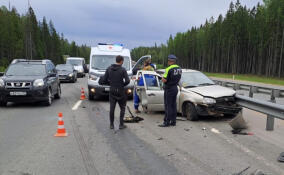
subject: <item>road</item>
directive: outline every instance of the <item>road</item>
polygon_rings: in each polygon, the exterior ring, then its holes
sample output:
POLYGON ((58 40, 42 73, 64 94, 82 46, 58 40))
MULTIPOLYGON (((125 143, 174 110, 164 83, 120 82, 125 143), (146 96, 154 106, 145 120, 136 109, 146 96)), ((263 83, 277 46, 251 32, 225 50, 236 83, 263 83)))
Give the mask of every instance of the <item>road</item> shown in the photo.
MULTIPOLYGON (((239 172, 245 168, 250 167, 244 174, 248 174, 256 170, 263 170, 266 174, 277 175, 284 174, 284 164, 278 163, 277 158, 284 149, 284 122, 277 119, 274 132, 265 132, 265 116, 249 110, 244 110, 244 115, 250 126, 249 131, 255 134, 251 136, 241 135, 232 135, 228 122, 231 118, 216 118, 206 117, 197 122, 190 122, 180 118, 176 127, 166 128, 156 127, 163 120, 163 113, 140 114, 144 121, 134 124, 127 124, 128 128, 124 130, 118 130, 118 119, 116 119, 116 130, 110 130, 108 118, 109 106, 107 100, 93 101, 85 100, 76 110, 74 106, 80 98, 80 88, 87 86, 86 79, 80 79, 76 84, 62 84, 62 98, 54 101, 50 107, 46 107, 39 104, 15 104, 9 103, 8 107, 0 108, 0 175, 7 175, 59 175, 63 174, 74 175, 129 175, 174 175, 178 174, 201 175, 228 175, 239 172), (62 112, 68 136, 63 138, 54 137, 57 128, 58 112, 62 112)), ((131 100, 127 104, 132 108, 133 104, 131 100)), ((116 110, 116 115, 120 111, 116 110)))

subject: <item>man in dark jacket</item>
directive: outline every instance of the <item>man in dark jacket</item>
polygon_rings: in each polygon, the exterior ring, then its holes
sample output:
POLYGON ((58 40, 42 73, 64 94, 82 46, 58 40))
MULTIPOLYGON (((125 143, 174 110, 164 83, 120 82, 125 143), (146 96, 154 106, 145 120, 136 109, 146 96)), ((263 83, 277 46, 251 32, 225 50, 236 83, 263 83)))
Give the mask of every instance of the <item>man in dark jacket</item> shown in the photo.
POLYGON ((111 85, 110 86, 109 98, 110 104, 110 115, 109 113, 110 121, 110 129, 114 129, 114 113, 117 101, 120 107, 120 122, 119 129, 123 129, 126 128, 123 121, 125 113, 125 110, 127 99, 124 87, 128 85, 130 81, 126 70, 122 66, 124 59, 124 58, 120 55, 116 57, 116 64, 112 64, 106 71, 104 76, 100 78, 99 83, 100 85, 105 84, 111 85))

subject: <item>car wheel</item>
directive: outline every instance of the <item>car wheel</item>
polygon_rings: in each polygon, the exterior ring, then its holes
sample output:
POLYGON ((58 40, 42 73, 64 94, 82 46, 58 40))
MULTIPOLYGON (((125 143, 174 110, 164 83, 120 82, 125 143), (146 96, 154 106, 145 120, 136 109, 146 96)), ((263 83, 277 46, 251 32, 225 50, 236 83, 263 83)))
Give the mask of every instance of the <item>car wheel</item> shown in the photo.
POLYGON ((91 95, 89 91, 89 100, 94 100, 94 96, 92 94, 91 95))
POLYGON ((48 106, 50 106, 52 103, 52 94, 50 89, 48 89, 48 98, 46 102, 45 100, 45 105, 48 106))
POLYGON ((0 106, 4 106, 3 107, 7 106, 7 102, 5 101, 0 101, 0 106))
POLYGON ((195 121, 199 119, 199 117, 196 110, 195 106, 191 103, 186 103, 184 111, 185 111, 185 115, 187 119, 187 120, 194 121, 195 121))
POLYGON ((57 94, 56 93, 54 97, 57 99, 60 99, 61 97, 61 89, 60 85, 58 85, 57 94))

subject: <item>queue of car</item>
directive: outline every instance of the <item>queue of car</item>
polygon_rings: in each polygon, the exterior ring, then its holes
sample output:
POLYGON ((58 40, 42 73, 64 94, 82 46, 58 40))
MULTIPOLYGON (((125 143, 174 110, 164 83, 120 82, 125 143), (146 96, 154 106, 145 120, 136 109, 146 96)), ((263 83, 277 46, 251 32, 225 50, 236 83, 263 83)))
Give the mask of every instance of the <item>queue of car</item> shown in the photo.
MULTIPOLYGON (((96 47, 92 47, 90 57, 90 65, 85 65, 85 58, 70 57, 66 59, 66 64, 60 64, 55 67, 51 60, 37 60, 15 59, 10 65, 2 77, 0 77, 0 106, 6 106, 8 102, 42 102, 46 105, 51 105, 53 99, 57 99, 61 97, 61 82, 70 82, 75 83, 78 77, 84 77, 85 73, 89 73, 88 80, 89 100, 97 99, 102 96, 107 96, 109 92, 109 86, 103 86, 98 84, 99 77, 103 76, 108 66, 114 63, 116 55, 122 55, 124 58, 124 63, 122 66, 126 69, 131 81, 129 85, 125 88, 125 93, 130 97, 132 97, 134 89, 140 98, 142 108, 145 112, 156 111, 164 111, 164 85, 161 80, 164 70, 148 71, 142 71, 140 70, 145 60, 152 57, 147 55, 140 58, 133 67, 129 49, 124 48, 122 44, 107 44, 101 43, 96 47), (144 86, 139 86, 137 82, 142 76, 144 82, 144 86), (153 77, 148 80, 147 77, 153 77)), ((198 120, 200 116, 212 116, 235 115, 242 109, 235 103, 235 96, 236 92, 234 90, 217 85, 205 75, 199 71, 187 69, 183 69, 182 77, 180 82, 177 100, 177 105, 178 113, 190 120, 198 120)))

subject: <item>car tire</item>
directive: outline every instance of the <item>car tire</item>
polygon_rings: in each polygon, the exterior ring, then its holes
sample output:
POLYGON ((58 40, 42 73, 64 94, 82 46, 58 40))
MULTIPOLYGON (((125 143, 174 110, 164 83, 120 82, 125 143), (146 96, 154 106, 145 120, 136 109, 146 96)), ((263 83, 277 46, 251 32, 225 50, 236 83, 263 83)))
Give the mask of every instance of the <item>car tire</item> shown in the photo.
POLYGON ((7 102, 5 101, 0 101, 0 106, 5 107, 7 106, 7 102))
POLYGON ((45 102, 46 107, 47 106, 50 106, 52 103, 52 94, 50 88, 48 90, 48 98, 45 102))
POLYGON ((90 97, 87 99, 91 100, 94 100, 94 94, 93 96, 89 90, 88 95, 89 93, 88 97, 90 97))
POLYGON ((196 110, 195 106, 191 103, 187 103, 186 102, 185 107, 184 111, 185 113, 184 115, 186 116, 187 120, 193 121, 197 121, 199 118, 199 117, 196 110))
POLYGON ((61 97, 61 89, 60 85, 58 85, 57 94, 56 93, 54 97, 56 98, 54 99, 60 99, 61 97))

